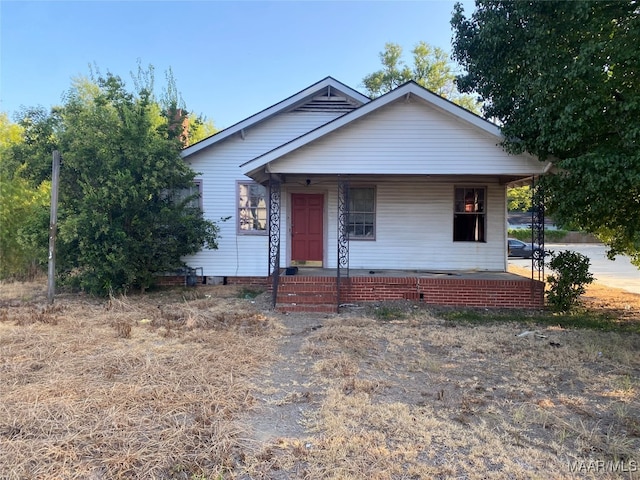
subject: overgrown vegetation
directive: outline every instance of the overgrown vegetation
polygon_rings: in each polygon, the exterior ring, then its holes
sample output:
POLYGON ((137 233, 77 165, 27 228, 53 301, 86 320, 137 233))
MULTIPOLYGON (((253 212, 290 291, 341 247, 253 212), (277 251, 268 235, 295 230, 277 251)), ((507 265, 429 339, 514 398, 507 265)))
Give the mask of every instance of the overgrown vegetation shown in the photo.
MULTIPOLYGON (((249 458, 253 477, 277 477, 283 470, 303 478, 538 478, 553 472, 554 479, 574 478, 570 466, 594 457, 603 462, 626 462, 627 467, 635 465, 640 426, 634 416, 640 409, 637 396, 639 385, 628 373, 640 367, 633 353, 639 339, 638 335, 587 330, 567 330, 557 325, 521 324, 509 321, 506 311, 503 321, 470 323, 440 319, 441 312, 411 306, 408 302, 389 303, 384 311, 403 313, 405 317, 392 322, 374 316, 379 308, 322 320, 322 329, 311 328, 298 351, 289 352, 281 366, 286 365, 287 376, 269 377, 261 393, 275 405, 265 411, 281 421, 271 430, 273 440, 249 458), (281 422, 283 417, 306 426, 303 432, 286 430, 281 422)), ((294 317, 289 325, 312 325, 294 317)))
POLYGON ((50 182, 44 177, 32 178, 33 172, 25 164, 15 165, 13 161, 14 156, 19 156, 25 142, 30 141, 37 132, 32 131, 30 136, 25 135, 25 129, 20 125, 11 122, 6 114, 0 113, 0 278, 26 279, 39 273, 47 260, 47 252, 50 194, 50 182))
POLYGON ((137 289, 144 290, 153 285, 157 274, 173 271, 183 266, 182 257, 196 252, 202 248, 217 248, 218 226, 204 218, 197 201, 198 192, 194 191, 194 173, 180 157, 180 151, 192 135, 198 135, 205 130, 206 123, 197 118, 187 125, 186 110, 170 74, 162 100, 155 98, 153 68, 138 71, 132 92, 121 78, 110 73, 75 79, 62 104, 49 112, 39 109, 28 109, 23 112, 10 143, 1 145, 0 182, 0 219, 3 225, 0 241, 1 278, 15 276, 29 270, 28 261, 36 268, 47 262, 48 216, 52 150, 60 150, 62 157, 59 193, 57 263, 58 274, 68 284, 86 291, 103 295, 137 289))
POLYGON ((556 273, 547 277, 548 286, 547 295, 547 301, 550 307, 554 310, 564 312, 568 312, 578 305, 581 295, 585 293, 587 285, 593 282, 594 278, 589 271, 590 261, 588 257, 577 252, 567 251, 552 254, 548 266, 556 273))
POLYGON ((132 296, 115 296, 95 301, 81 295, 61 295, 53 306, 47 306, 43 284, 0 284, 0 444, 0 477, 7 480, 34 478, 102 478, 107 479, 140 478, 166 479, 225 478, 252 443, 240 417, 257 405, 250 382, 273 359, 276 324, 244 301, 235 298, 236 289, 210 289, 196 298, 186 299, 182 289, 132 296))
POLYGON ((627 254, 640 267, 640 152, 638 145, 640 130, 640 54, 637 46, 640 27, 640 12, 635 1, 548 1, 538 2, 477 0, 473 11, 467 17, 460 3, 456 4, 451 22, 454 30, 453 57, 460 63, 463 72, 456 80, 461 92, 476 93, 484 102, 484 115, 500 123, 505 140, 503 145, 511 153, 528 152, 555 165, 554 174, 545 177, 546 205, 557 222, 574 230, 584 230, 596 235, 611 248, 610 255, 627 254))

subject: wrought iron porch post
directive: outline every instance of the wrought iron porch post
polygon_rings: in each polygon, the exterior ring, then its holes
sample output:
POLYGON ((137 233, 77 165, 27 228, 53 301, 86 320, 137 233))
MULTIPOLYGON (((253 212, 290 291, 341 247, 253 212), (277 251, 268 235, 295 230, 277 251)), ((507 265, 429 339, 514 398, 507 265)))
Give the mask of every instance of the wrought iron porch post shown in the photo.
POLYGON ((280 214, 281 186, 280 182, 271 173, 269 176, 269 214, 268 229, 269 251, 269 263, 268 270, 269 274, 272 278, 272 305, 275 309, 277 299, 280 271, 280 214))
POLYGON ((540 180, 534 177, 531 184, 532 206, 532 221, 531 225, 532 235, 532 244, 538 244, 540 251, 540 255, 532 254, 532 279, 536 279, 540 281, 544 281, 545 249, 545 218, 544 195, 544 190, 543 185, 540 180))
POLYGON ((339 309, 341 302, 341 282, 343 273, 346 273, 346 277, 349 277, 349 238, 348 233, 349 211, 349 181, 340 177, 338 179, 338 194, 337 231, 337 275, 336 279, 337 295, 337 308, 339 309))

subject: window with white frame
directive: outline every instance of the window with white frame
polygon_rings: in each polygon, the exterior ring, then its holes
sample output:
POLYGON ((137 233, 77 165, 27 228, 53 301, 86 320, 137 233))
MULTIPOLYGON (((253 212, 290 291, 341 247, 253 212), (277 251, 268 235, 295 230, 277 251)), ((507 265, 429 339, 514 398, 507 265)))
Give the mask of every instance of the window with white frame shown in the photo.
POLYGON ((238 233, 243 234, 266 234, 268 217, 267 212, 267 191, 266 187, 254 182, 238 182, 237 187, 237 205, 238 219, 237 223, 238 233))
POLYGON ((482 187, 455 187, 453 240, 463 242, 486 242, 486 188, 482 187))
POLYGON ((349 210, 348 233, 350 239, 375 239, 376 195, 376 191, 374 187, 351 187, 349 190, 349 210))

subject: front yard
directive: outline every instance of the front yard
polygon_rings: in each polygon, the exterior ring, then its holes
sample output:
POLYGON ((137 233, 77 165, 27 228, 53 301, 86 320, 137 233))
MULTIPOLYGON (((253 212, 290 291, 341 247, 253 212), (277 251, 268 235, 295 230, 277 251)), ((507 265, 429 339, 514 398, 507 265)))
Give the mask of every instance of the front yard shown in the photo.
POLYGON ((30 284, 0 284, 0 458, 0 479, 145 478, 174 479, 423 478, 640 478, 640 297, 594 286, 586 294, 591 313, 565 321, 533 312, 501 312, 436 310, 408 303, 381 304, 352 309, 339 315, 271 313, 264 295, 254 298, 237 288, 224 286, 182 289, 104 300, 78 295, 60 295, 52 307, 47 307, 44 283, 30 284))

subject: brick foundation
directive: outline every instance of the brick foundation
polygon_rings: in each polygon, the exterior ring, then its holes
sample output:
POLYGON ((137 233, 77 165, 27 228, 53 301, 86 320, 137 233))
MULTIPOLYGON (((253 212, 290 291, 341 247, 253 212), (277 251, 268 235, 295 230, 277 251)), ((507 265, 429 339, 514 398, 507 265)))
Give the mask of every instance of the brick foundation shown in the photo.
POLYGON ((344 302, 353 302, 409 299, 436 305, 499 308, 540 308, 544 306, 544 283, 527 279, 519 280, 446 279, 402 278, 369 278, 364 277, 346 279, 344 289, 340 299, 344 302))
MULTIPOLYGON (((351 277, 343 280, 340 296, 340 304, 398 300, 420 301, 430 305, 493 308, 511 308, 536 309, 544 307, 544 283, 524 278, 500 279, 388 277, 351 277)), ((281 277, 277 302, 278 309, 284 311, 335 311, 337 303, 336 279, 332 277, 293 276, 281 277)))
POLYGON ((266 288, 271 285, 271 277, 225 277, 225 284, 228 285, 256 286, 266 288))
MULTIPOLYGON (((544 283, 521 277, 511 279, 435 278, 400 277, 356 277, 344 278, 340 294, 340 304, 398 300, 407 300, 423 302, 430 305, 469 307, 538 309, 544 307, 544 283)), ((277 303, 278 310, 292 312, 337 312, 336 278, 329 276, 296 276, 280 276, 277 303)), ((230 285, 259 287, 271 289, 271 277, 225 277, 225 284, 230 285)), ((158 276, 158 286, 186 286, 186 276, 158 276)), ((197 277, 197 286, 203 283, 203 277, 197 277)))

